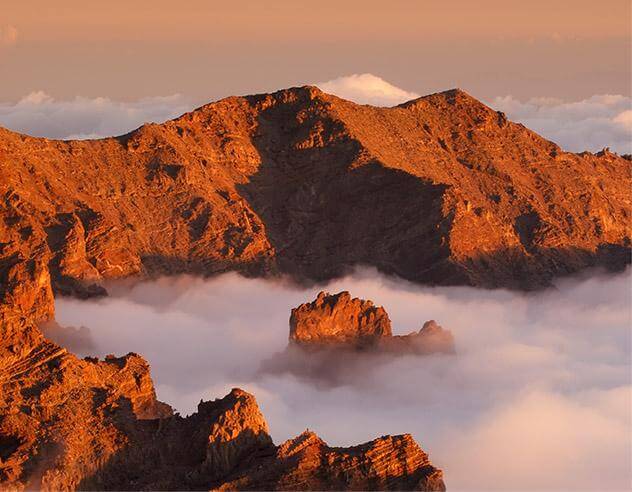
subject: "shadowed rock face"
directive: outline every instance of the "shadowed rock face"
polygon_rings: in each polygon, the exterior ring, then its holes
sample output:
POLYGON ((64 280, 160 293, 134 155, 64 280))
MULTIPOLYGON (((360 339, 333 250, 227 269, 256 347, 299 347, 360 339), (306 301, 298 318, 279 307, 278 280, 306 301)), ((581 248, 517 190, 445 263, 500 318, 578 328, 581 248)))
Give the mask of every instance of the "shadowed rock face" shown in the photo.
POLYGON ((291 310, 289 344, 300 348, 319 349, 340 349, 369 350, 399 354, 413 353, 426 354, 435 352, 454 353, 454 341, 451 333, 440 326, 433 320, 427 321, 419 331, 402 336, 392 336, 391 321, 383 308, 375 306, 372 301, 353 298, 346 291, 333 295, 321 291, 313 302, 303 304, 291 310))

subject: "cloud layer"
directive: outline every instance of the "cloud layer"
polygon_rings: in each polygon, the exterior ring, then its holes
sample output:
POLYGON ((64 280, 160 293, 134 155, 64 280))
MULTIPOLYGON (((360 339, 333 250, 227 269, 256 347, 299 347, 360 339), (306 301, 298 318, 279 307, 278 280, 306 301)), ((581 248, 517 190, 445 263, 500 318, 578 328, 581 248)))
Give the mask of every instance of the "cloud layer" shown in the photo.
POLYGON ((369 73, 344 76, 324 82, 320 82, 316 84, 322 91, 362 104, 369 104, 377 106, 393 106, 419 97, 419 94, 406 91, 389 83, 381 78, 369 73))
POLYGON ((290 374, 274 375, 258 373, 260 363, 287 345, 289 308, 314 297, 318 289, 299 289, 284 283, 242 278, 231 273, 211 280, 183 277, 127 286, 120 284, 109 286, 113 296, 99 301, 57 300, 57 318, 62 325, 89 326, 91 341, 81 332, 79 355, 139 352, 150 361, 159 396, 185 414, 193 410, 198 400, 221 396, 233 385, 255 392, 277 443, 301 432, 308 425, 332 445, 362 442, 383 434, 410 432, 431 455, 433 462, 444 469, 449 489, 625 489, 631 481, 632 388, 631 384, 629 271, 622 275, 561 282, 557 289, 534 295, 466 288, 422 288, 365 270, 326 286, 332 293, 346 288, 354 295, 371 299, 387 308, 396 333, 408 333, 432 317, 454 333, 458 356, 404 357, 345 375, 345 386, 319 387, 290 374))
POLYGON ((619 95, 596 95, 584 100, 570 103, 550 98, 534 98, 524 103, 510 96, 494 98, 490 103, 493 108, 505 112, 510 119, 519 122, 556 143, 566 150, 577 152, 588 150, 594 152, 606 147, 621 154, 632 153, 632 98, 619 95))
POLYGON ((133 102, 120 102, 101 97, 95 98, 77 97, 73 100, 58 101, 40 90, 29 94, 14 104, 8 103, 0 104, 0 125, 16 131, 35 136, 60 139, 74 139, 97 138, 124 134, 147 122, 162 122, 180 115, 193 108, 192 102, 180 95, 144 98, 133 102))

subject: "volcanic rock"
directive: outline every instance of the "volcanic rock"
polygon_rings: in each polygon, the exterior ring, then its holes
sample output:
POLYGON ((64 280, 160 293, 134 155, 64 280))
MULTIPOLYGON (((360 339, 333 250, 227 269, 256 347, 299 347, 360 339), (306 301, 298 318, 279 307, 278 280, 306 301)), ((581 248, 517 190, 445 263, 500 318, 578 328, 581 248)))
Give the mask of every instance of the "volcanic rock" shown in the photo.
POLYGON ((339 349, 372 350, 381 352, 426 354, 435 352, 454 353, 454 341, 451 333, 440 326, 433 320, 427 321, 419 331, 402 336, 393 336, 389 317, 383 308, 374 306, 373 301, 354 298, 346 291, 333 295, 321 291, 313 302, 302 304, 292 310, 290 318, 290 345, 313 349, 339 349))
MULTIPOLYGON (((609 152, 572 154, 456 89, 432 95, 392 108, 362 106, 325 94, 313 86, 254 96, 226 98, 162 124, 149 124, 120 137, 80 141, 59 141, 31 137, 0 129, 0 484, 5 489, 147 488, 156 489, 208 488, 442 489, 441 475, 407 436, 384 438, 356 448, 330 448, 309 433, 278 448, 271 447, 257 416, 242 421, 236 404, 252 410, 248 397, 234 393, 225 404, 202 405, 198 413, 183 420, 156 399, 146 363, 139 355, 82 360, 44 338, 37 323, 54 320, 54 293, 86 297, 106 293, 98 283, 108 279, 182 273, 209 275, 232 270, 259 276, 286 274, 303 283, 330 279, 361 263, 419 283, 533 289, 549 285, 553 278, 596 265, 619 270, 630 262, 630 161, 609 152)), ((372 305, 356 317, 346 338, 359 346, 409 343, 389 336, 390 322, 372 305)), ((322 323, 322 342, 338 335, 334 325, 322 323)), ((421 339, 438 330, 431 325, 414 337, 421 339)))
POLYGON ((236 472, 231 478, 219 487, 220 490, 409 490, 444 491, 443 474, 429 462, 427 454, 422 451, 410 435, 385 436, 364 444, 348 448, 331 448, 313 432, 306 431, 299 436, 286 442, 277 448, 275 454, 236 472))
POLYGON ((350 297, 350 293, 345 291, 335 295, 330 295, 321 291, 313 302, 301 305, 291 310, 289 342, 302 345, 336 345, 347 344, 359 347, 375 345, 382 337, 391 337, 391 323, 385 310, 381 307, 375 307, 372 302, 350 297))
POLYGON ((373 373, 400 356, 439 354, 455 354, 453 334, 432 320, 425 322, 420 330, 406 335, 392 335, 391 322, 384 308, 374 305, 372 301, 354 298, 346 291, 333 295, 321 291, 315 300, 298 306, 291 310, 289 343, 286 349, 263 361, 260 368, 260 373, 281 374, 290 373, 320 387, 355 386, 367 384, 373 373))
POLYGON ((630 161, 609 152, 572 154, 500 114, 458 89, 434 94, 389 109, 354 104, 307 86, 267 94, 223 99, 162 124, 147 124, 124 136, 99 140, 63 141, 35 138, 0 129, 0 284, 5 285, 15 264, 28 261, 50 271, 51 285, 57 292, 83 295, 102 293, 91 286, 102 279, 180 273, 212 274, 233 269, 251 275, 288 274, 301 281, 325 280, 345 273, 356 264, 372 265, 384 272, 424 284, 460 284, 531 289, 548 285, 553 277, 597 265, 620 269, 629 262, 630 161))
POLYGON ((169 490, 248 489, 271 490, 369 488, 376 487, 403 490, 443 490, 442 473, 430 464, 427 456, 409 436, 387 436, 353 448, 329 448, 315 436, 299 446, 300 437, 276 448, 269 437, 267 425, 253 396, 235 388, 223 399, 199 403, 197 412, 185 418, 173 414, 169 406, 157 401, 146 362, 136 354, 119 357, 109 356, 103 361, 90 358, 80 360, 54 344, 45 341, 23 357, 5 358, 0 366, 0 410, 0 490, 42 489, 47 490, 169 490))

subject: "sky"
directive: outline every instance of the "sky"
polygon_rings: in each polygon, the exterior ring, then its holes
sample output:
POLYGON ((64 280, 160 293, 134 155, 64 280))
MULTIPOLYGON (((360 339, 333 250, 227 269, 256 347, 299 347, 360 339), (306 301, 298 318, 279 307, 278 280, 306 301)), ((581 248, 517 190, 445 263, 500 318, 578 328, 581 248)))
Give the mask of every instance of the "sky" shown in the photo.
POLYGON ((331 445, 354 445, 385 434, 412 433, 434 464, 444 470, 448 490, 627 490, 632 482, 632 391, 630 271, 613 276, 591 271, 591 276, 559 281, 554 289, 534 294, 462 287, 424 288, 365 269, 324 286, 302 289, 285 282, 247 279, 231 273, 211 279, 175 277, 130 285, 108 284, 110 297, 98 300, 56 299, 56 318, 63 327, 44 332, 79 355, 124 354, 132 350, 148 358, 159 397, 184 415, 194 411, 200 399, 209 400, 225 395, 234 386, 255 393, 277 445, 310 427, 331 445), (287 346, 290 308, 314 299, 321 288, 333 293, 348 289, 353 296, 370 299, 387 310, 396 335, 419 330, 426 320, 433 319, 454 334, 456 355, 405 356, 385 359, 346 356, 344 370, 333 380, 305 380, 289 363, 284 371, 261 371, 262 365, 287 346))
POLYGON ((509 95, 524 101, 536 97, 554 97, 568 102, 586 99, 597 94, 618 94, 630 97, 631 3, 627 0, 533 0, 525 3, 496 0, 463 1, 332 1, 306 2, 287 0, 268 2, 241 0, 230 2, 145 0, 104 2, 24 0, 3 0, 0 10, 0 102, 13 102, 40 90, 59 100, 102 97, 125 101, 181 94, 200 103, 230 95, 262 92, 354 74, 371 73, 406 91, 425 94, 459 86, 482 100, 509 95))

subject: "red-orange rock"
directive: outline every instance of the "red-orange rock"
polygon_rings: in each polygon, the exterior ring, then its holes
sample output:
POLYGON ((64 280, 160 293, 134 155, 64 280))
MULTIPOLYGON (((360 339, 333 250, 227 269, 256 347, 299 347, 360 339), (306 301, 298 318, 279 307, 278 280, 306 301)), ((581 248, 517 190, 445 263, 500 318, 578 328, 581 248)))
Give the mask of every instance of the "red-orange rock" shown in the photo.
MULTIPOLYGON (((548 285, 553 277, 598 265, 618 269, 630 262, 630 161, 609 152, 570 154, 459 90, 433 94, 390 109, 362 106, 328 95, 311 86, 255 96, 227 98, 160 125, 148 124, 124 136, 90 141, 52 141, 0 129, 0 474, 3 488, 73 489, 98 484, 113 488, 260 487, 281 488, 442 488, 440 477, 404 436, 348 450, 327 447, 308 436, 278 450, 268 446, 262 429, 250 436, 246 426, 238 431, 253 461, 249 472, 219 479, 210 475, 225 472, 241 457, 241 445, 233 446, 220 429, 212 433, 213 417, 199 413, 187 419, 166 416, 169 408, 156 401, 146 363, 136 354, 104 361, 80 360, 45 339, 36 324, 54 318, 53 292, 78 296, 102 295, 104 291, 94 283, 111 278, 181 273, 212 274, 232 270, 259 276, 287 274, 302 282, 334 278, 360 263, 420 283, 532 289, 548 285), (265 463, 270 475, 262 475, 256 463, 265 463)), ((388 320, 375 310, 354 329, 362 344, 386 333, 388 320)), ((409 339, 422 340, 438 330, 431 326, 409 339)), ((335 333, 325 324, 324 339, 335 333)), ((411 343, 387 337, 391 344, 411 343)))
POLYGON ((402 336, 393 336, 389 317, 383 307, 375 306, 372 301, 352 298, 349 292, 344 291, 334 295, 321 291, 315 300, 291 310, 289 344, 304 348, 317 349, 369 349, 382 352, 427 354, 435 352, 454 353, 454 341, 451 333, 440 326, 433 320, 427 321, 419 331, 402 336))
POLYGON ((372 302, 350 297, 350 293, 345 291, 334 296, 321 291, 313 302, 301 305, 291 310, 289 341, 301 345, 349 344, 356 346, 370 346, 375 344, 383 337, 391 337, 391 324, 387 314, 383 308, 374 306, 372 302))
POLYGON ((548 284, 552 277, 600 264, 617 269, 629 262, 630 161, 610 153, 570 154, 457 89, 427 96, 393 108, 377 108, 355 104, 305 86, 257 96, 233 97, 209 104, 165 124, 148 124, 122 137, 85 141, 58 141, 29 137, 0 129, 0 283, 4 283, 15 258, 51 265, 52 286, 63 293, 102 278, 187 272, 205 274, 234 270, 257 275, 289 274, 300 280, 324 280, 344 273, 359 263, 421 283, 534 288, 548 284))

